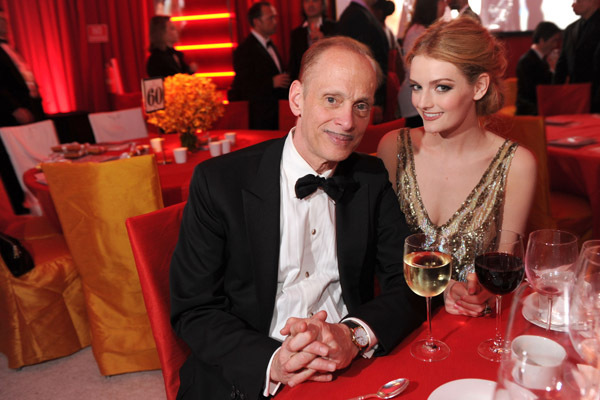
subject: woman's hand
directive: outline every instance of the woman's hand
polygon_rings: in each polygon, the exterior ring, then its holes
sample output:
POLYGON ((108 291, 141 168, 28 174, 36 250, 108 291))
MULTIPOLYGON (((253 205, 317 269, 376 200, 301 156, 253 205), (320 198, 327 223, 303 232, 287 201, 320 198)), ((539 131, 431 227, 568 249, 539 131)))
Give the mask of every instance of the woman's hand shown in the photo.
POLYGON ((446 311, 452 314, 459 315, 465 315, 475 317, 482 316, 488 313, 493 307, 493 303, 494 295, 483 288, 479 283, 474 273, 467 274, 467 283, 463 282, 451 281, 444 293, 444 298, 446 311))

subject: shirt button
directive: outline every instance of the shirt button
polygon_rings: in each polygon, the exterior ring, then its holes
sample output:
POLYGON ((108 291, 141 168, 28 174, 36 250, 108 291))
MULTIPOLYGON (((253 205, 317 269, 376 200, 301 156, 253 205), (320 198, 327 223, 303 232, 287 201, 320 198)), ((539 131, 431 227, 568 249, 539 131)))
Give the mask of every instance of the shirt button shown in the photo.
POLYGON ((312 229, 311 232, 312 235, 315 235, 316 233, 316 229, 312 229))
POLYGON ((314 315, 314 313, 313 312, 309 312, 308 315, 309 317, 313 317, 314 315))
POLYGON ((308 271, 305 272, 305 276, 307 279, 310 275, 308 271))

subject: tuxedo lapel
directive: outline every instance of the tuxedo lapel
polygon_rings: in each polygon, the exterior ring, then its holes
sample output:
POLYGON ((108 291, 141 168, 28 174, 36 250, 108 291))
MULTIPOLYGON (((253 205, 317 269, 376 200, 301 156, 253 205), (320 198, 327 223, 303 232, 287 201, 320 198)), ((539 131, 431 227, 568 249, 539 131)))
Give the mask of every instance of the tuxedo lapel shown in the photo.
POLYGON ((261 309, 269 311, 260 313, 261 317, 259 330, 267 333, 270 326, 276 293, 280 242, 280 165, 285 137, 276 141, 266 149, 259 166, 255 178, 242 193, 244 213, 246 219, 247 235, 249 239, 258 298, 261 309))
MULTIPOLYGON (((369 188, 368 184, 359 184, 357 181, 355 187, 349 187, 345 190, 342 198, 336 205, 336 226, 338 267, 340 275, 340 280, 342 287, 342 292, 349 293, 352 285, 348 282, 358 282, 360 278, 361 269, 352 267, 357 265, 361 265, 366 253, 367 235, 369 231, 368 223, 369 219, 368 211, 369 193, 369 188)), ((344 171, 346 161, 339 165, 335 175, 344 175, 351 178, 351 174, 347 171, 344 171)), ((351 296, 343 296, 346 302, 359 297, 351 296)), ((347 304, 349 309, 359 304, 347 304)))
MULTIPOLYGON (((256 49, 256 54, 261 56, 265 63, 270 65, 270 69, 271 68, 279 73, 279 70, 273 59, 269 53, 253 34, 250 34, 249 37, 253 42, 253 44, 256 49)), ((274 44, 273 43, 273 47, 277 56, 281 66, 283 67, 283 64, 281 64, 281 59, 274 44)))

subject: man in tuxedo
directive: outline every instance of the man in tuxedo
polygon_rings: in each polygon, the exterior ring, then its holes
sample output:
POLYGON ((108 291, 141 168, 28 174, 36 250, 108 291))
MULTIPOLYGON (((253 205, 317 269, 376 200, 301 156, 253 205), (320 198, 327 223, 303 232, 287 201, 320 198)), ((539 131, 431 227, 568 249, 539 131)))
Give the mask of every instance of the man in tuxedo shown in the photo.
POLYGON ((425 318, 424 301, 410 291, 403 277, 403 242, 408 230, 383 164, 378 158, 353 152, 359 143, 367 126, 381 71, 365 46, 350 38, 336 37, 318 40, 305 54, 298 79, 291 84, 289 99, 297 124, 286 137, 269 141, 203 162, 196 167, 170 272, 171 298, 171 320, 175 331, 190 347, 192 352, 180 371, 181 383, 177 399, 257 399, 273 395, 281 384, 293 386, 307 380, 330 381, 333 371, 345 368, 356 356, 386 355, 425 318), (374 277, 379 281, 380 295, 374 296, 374 277))
POLYGON ((265 1, 253 3, 248 12, 248 19, 252 28, 251 32, 244 41, 235 51, 233 57, 235 76, 227 97, 230 101, 243 100, 249 100, 250 129, 261 129, 274 130, 278 129, 278 99, 287 99, 287 90, 289 86, 289 75, 285 72, 279 53, 270 38, 277 31, 278 17, 276 9, 269 3, 265 1))
POLYGON ((552 84, 553 70, 547 61, 547 57, 554 50, 559 48, 561 39, 561 30, 553 22, 542 21, 537 26, 533 33, 533 43, 531 47, 519 60, 516 67, 517 85, 516 115, 538 115, 536 89, 537 85, 546 84, 552 84))
MULTIPOLYGON (((31 123, 45 118, 40 95, 32 71, 22 58, 8 42, 8 21, 4 12, 0 10, 0 126, 13 126, 31 123)), ((28 213, 27 209, 23 207, 24 194, 16 175, 7 152, 0 138, 0 174, 15 213, 19 214, 28 213)))
POLYGON ((350 37, 355 39, 369 47, 383 72, 384 80, 377 90, 375 100, 377 106, 384 107, 386 99, 386 84, 385 80, 388 70, 388 58, 389 48, 387 36, 381 24, 372 12, 372 8, 377 0, 352 0, 344 10, 340 16, 337 26, 338 34, 350 37))
POLYGON ((569 25, 564 31, 562 51, 557 62, 554 77, 554 84, 592 82, 592 112, 600 112, 600 99, 598 95, 600 87, 600 0, 574 0, 572 6, 575 14, 580 16, 581 18, 569 25))

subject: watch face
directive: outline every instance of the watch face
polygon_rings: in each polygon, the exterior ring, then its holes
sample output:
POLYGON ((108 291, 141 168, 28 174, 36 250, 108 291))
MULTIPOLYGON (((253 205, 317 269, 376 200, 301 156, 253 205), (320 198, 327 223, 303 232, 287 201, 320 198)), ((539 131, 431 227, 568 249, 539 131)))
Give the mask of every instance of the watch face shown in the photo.
POLYGON ((367 332, 361 327, 357 327, 354 331, 354 336, 357 343, 360 347, 367 347, 369 343, 369 340, 367 332))

